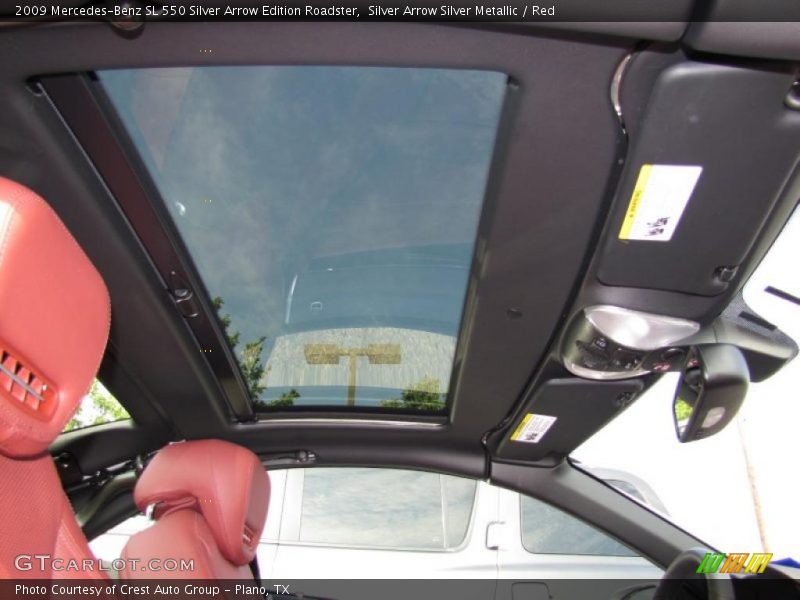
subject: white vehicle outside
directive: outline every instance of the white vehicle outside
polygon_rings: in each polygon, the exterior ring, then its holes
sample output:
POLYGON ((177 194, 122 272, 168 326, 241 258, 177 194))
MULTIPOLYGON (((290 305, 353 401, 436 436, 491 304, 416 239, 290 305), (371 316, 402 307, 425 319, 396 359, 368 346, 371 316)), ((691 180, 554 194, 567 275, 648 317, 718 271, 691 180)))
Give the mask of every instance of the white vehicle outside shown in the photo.
MULTIPOLYGON (((478 481, 421 471, 372 468, 302 468, 270 471, 272 489, 268 519, 257 554, 263 581, 282 579, 495 579, 518 580, 567 578, 658 579, 663 571, 607 535, 545 503, 478 481)), ((128 538, 149 525, 147 517, 137 515, 90 542, 97 557, 110 561, 118 557, 128 538)), ((642 483, 608 471, 614 480, 623 481, 638 494, 642 483)), ((652 490, 641 490, 645 499, 652 490)))

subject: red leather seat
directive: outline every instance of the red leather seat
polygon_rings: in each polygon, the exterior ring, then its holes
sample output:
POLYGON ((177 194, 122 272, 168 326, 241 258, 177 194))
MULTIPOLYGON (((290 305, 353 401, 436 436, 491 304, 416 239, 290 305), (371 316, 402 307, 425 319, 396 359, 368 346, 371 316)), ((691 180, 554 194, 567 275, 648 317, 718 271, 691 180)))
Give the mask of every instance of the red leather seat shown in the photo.
POLYGON ((48 448, 78 408, 97 371, 107 341, 110 317, 109 295, 99 274, 48 204, 31 190, 0 176, 0 515, 0 578, 106 578, 93 557, 61 485, 48 448), (34 555, 49 555, 45 561, 34 555))
POLYGON ((143 511, 152 506, 155 523, 149 528, 131 537, 121 554, 127 566, 119 572, 122 579, 175 578, 208 579, 252 579, 253 575, 248 565, 253 560, 265 523, 270 494, 269 478, 257 456, 248 449, 221 440, 198 440, 169 445, 160 451, 143 472, 134 491, 134 499, 138 508, 143 511), (165 571, 133 569, 130 559, 138 559, 144 563, 156 559, 163 566, 167 559, 193 561, 193 569, 165 571))

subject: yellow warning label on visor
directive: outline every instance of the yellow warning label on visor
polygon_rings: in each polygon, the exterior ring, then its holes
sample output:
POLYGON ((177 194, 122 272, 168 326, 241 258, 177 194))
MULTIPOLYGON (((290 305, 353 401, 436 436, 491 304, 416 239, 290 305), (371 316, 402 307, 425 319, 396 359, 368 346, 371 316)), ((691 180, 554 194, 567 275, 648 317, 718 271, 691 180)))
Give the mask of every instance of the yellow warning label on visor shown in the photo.
POLYGON ((641 167, 618 237, 623 240, 658 241, 670 241, 684 212, 702 171, 702 167, 690 165, 666 165, 646 164, 641 167))
POLYGON ((524 416, 522 420, 511 436, 512 441, 527 443, 538 443, 556 421, 558 419, 553 416, 529 413, 524 416))

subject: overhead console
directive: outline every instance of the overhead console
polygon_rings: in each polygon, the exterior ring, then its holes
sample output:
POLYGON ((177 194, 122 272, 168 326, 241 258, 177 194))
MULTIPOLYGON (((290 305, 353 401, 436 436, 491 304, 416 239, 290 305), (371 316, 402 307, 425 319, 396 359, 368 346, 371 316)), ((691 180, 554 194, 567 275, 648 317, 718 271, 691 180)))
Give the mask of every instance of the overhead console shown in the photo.
POLYGON ((680 369, 686 358, 686 349, 679 343, 686 341, 699 331, 701 325, 692 321, 637 311, 613 306, 604 305, 586 308, 573 320, 562 341, 562 353, 564 366, 572 373, 584 378, 606 380, 629 378, 653 371, 661 372, 680 369))
POLYGON ((699 323, 685 319, 643 312, 615 306, 603 305, 588 307, 578 312, 569 324, 561 341, 560 356, 564 367, 573 374, 585 379, 602 380, 615 380, 633 378, 647 374, 683 370, 695 346, 730 345, 739 348, 749 369, 749 378, 753 381, 761 381, 772 375, 797 354, 798 349, 794 341, 768 322, 751 312, 740 296, 733 301, 725 312, 708 327, 702 328, 699 323))

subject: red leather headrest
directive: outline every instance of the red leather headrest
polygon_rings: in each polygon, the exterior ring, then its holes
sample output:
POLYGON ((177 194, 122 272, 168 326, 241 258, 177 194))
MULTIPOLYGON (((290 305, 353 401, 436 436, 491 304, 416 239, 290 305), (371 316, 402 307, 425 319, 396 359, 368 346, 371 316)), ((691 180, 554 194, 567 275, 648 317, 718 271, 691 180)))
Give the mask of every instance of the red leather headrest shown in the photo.
POLYGON ((0 176, 0 452, 8 456, 29 456, 44 452, 72 417, 89 388, 99 366, 107 340, 110 320, 110 304, 107 290, 98 272, 48 204, 31 190, 0 176))
POLYGON ((222 440, 198 440, 172 444, 159 451, 142 474, 134 489, 134 499, 138 508, 143 511, 150 505, 155 505, 154 518, 159 519, 176 510, 191 509, 200 512, 209 526, 222 554, 235 565, 244 565, 252 561, 265 524, 270 494, 269 478, 258 457, 248 449, 222 440))

